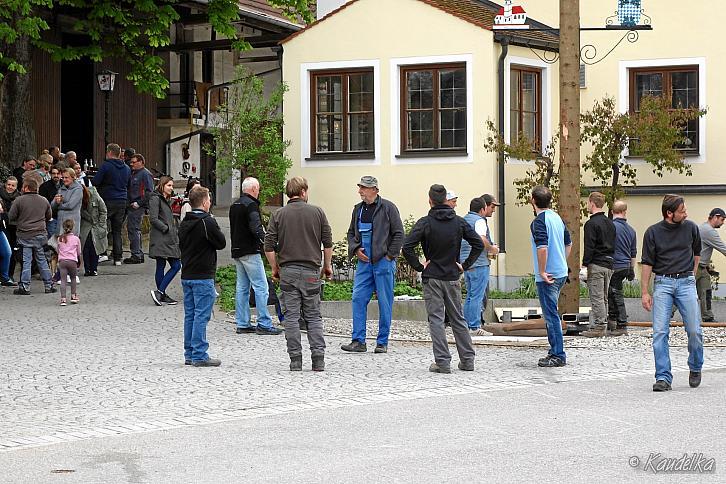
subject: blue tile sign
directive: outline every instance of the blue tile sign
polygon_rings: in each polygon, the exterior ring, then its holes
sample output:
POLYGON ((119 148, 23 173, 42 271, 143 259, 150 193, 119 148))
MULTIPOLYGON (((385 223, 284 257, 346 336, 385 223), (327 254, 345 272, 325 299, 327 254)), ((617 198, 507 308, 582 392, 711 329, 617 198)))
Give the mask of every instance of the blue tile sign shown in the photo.
POLYGON ((641 17, 641 0, 618 0, 618 20, 622 26, 632 27, 639 24, 641 17))

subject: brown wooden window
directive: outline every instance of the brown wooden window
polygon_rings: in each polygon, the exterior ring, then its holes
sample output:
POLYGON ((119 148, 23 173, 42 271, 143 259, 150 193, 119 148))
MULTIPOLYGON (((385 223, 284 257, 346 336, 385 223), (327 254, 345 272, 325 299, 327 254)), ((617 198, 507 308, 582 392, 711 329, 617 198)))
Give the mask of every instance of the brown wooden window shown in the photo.
POLYGON ((311 143, 313 155, 348 154, 371 155, 374 151, 374 85, 372 68, 347 71, 317 71, 312 73, 311 94, 311 143))
POLYGON ((466 69, 464 64, 408 66, 401 69, 401 153, 444 151, 465 152, 467 147, 467 100, 466 69))
MULTIPOLYGON (((689 108, 696 108, 700 107, 699 98, 699 77, 698 66, 684 66, 644 68, 631 69, 629 73, 630 77, 630 97, 629 108, 631 113, 640 113, 640 102, 644 96, 665 96, 671 100, 672 109, 689 108)), ((688 141, 676 148, 695 154, 699 152, 699 119, 688 121, 684 128, 684 134, 688 141)), ((630 145, 630 154, 638 156, 637 141, 632 141, 630 145)))
POLYGON ((512 66, 510 74, 510 138, 513 142, 523 136, 533 142, 533 150, 540 150, 542 138, 542 105, 541 70, 522 66, 512 66))

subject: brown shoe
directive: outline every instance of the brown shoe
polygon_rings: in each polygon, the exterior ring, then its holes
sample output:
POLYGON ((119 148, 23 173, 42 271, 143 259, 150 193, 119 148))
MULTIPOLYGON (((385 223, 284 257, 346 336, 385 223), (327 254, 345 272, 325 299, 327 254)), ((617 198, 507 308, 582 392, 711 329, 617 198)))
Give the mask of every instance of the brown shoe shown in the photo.
POLYGON ((590 338, 600 338, 606 336, 607 331, 607 327, 606 323, 601 325, 597 325, 590 329, 581 333, 582 336, 590 338))
POLYGON ((618 325, 614 330, 610 331, 609 330, 609 335, 614 337, 621 336, 626 336, 628 335, 627 326, 625 325, 618 325))

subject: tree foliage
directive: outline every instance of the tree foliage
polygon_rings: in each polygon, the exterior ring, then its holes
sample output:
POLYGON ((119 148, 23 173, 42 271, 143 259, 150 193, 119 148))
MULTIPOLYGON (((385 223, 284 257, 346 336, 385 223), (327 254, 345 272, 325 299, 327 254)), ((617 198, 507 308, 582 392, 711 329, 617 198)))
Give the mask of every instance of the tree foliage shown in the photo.
MULTIPOLYGON (((623 197, 623 186, 637 186, 638 171, 632 164, 632 157, 642 158, 659 178, 665 173, 692 174, 691 167, 684 158, 682 146, 687 146, 689 141, 684 132, 684 126, 706 114, 706 110, 691 108, 672 109, 670 99, 662 97, 644 97, 640 103, 640 113, 620 113, 616 108, 615 99, 607 97, 594 103, 593 108, 581 115, 581 140, 590 144, 592 149, 582 164, 584 174, 589 175, 605 194, 610 206, 616 198, 623 197), (626 149, 630 149, 629 156, 622 156, 626 149)), ((492 121, 488 121, 485 148, 489 151, 503 154, 507 160, 511 158, 534 161, 534 165, 526 170, 524 177, 514 180, 518 205, 528 205, 531 188, 537 185, 547 186, 553 193, 553 206, 557 206, 559 185, 559 166, 556 162, 555 150, 558 145, 558 137, 553 138, 548 146, 540 153, 532 149, 533 143, 522 134, 512 143, 507 143, 492 121)), ((580 193, 587 192, 583 186, 580 193)))
POLYGON ((266 98, 263 80, 243 67, 237 69, 237 77, 228 93, 228 99, 218 112, 222 125, 210 129, 216 144, 205 149, 215 157, 217 165, 217 176, 223 181, 229 179, 237 169, 242 179, 248 176, 253 176, 259 180, 261 185, 260 200, 263 204, 269 199, 282 191, 287 172, 292 165, 292 160, 285 154, 290 142, 282 138, 283 118, 281 108, 284 94, 287 90, 286 84, 278 83, 274 90, 266 98))
MULTIPOLYGON (((4 0, 0 9, 0 81, 9 72, 25 73, 28 67, 17 61, 9 47, 15 44, 20 37, 28 37, 34 46, 49 52, 55 61, 88 58, 95 62, 111 57, 121 58, 129 64, 130 72, 127 77, 139 90, 159 98, 164 97, 169 82, 165 75, 163 59, 158 53, 158 49, 170 44, 170 28, 180 17, 174 7, 182 2, 175 0, 4 0), (60 13, 74 19, 71 31, 85 36, 87 40, 84 46, 67 46, 44 39, 41 34, 51 28, 47 20, 60 13)), ((246 49, 251 46, 241 36, 233 23, 240 18, 237 0, 208 0, 207 12, 212 29, 225 38, 234 39, 233 48, 246 49)), ((305 21, 312 21, 312 16, 307 0, 267 0, 270 5, 281 8, 287 15, 305 21)))
POLYGON ((592 109, 581 116, 582 130, 582 139, 593 147, 583 164, 583 168, 593 179, 595 183, 601 186, 610 206, 615 199, 622 197, 624 186, 637 186, 637 171, 631 162, 633 157, 642 158, 659 178, 665 173, 677 173, 688 176, 692 174, 691 166, 684 158, 683 152, 679 147, 687 145, 690 141, 685 135, 683 128, 690 121, 694 121, 706 114, 705 110, 694 108, 672 109, 670 99, 663 96, 655 97, 647 96, 640 100, 640 113, 621 113, 617 111, 614 98, 605 98, 600 102, 596 101, 592 109), (630 149, 629 156, 622 156, 626 149, 630 149))

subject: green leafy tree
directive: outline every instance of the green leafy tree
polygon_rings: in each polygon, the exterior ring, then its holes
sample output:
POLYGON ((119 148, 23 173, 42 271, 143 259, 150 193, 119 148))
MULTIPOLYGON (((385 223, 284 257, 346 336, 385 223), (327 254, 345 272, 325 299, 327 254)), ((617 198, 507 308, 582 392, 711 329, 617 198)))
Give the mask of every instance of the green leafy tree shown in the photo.
POLYGON ((281 192, 287 172, 292 165, 292 160, 286 155, 286 150, 290 143, 282 137, 283 118, 281 110, 284 94, 287 89, 285 84, 279 83, 266 98, 263 79, 256 76, 244 67, 239 67, 236 78, 228 93, 228 99, 218 112, 221 125, 211 129, 215 144, 205 149, 216 158, 217 168, 217 176, 223 181, 228 180, 237 170, 242 179, 248 176, 255 176, 261 184, 260 201, 264 203, 281 192))
POLYGON ((691 165, 684 160, 683 151, 678 147, 687 146, 690 141, 685 135, 682 127, 706 114, 705 110, 694 108, 672 109, 670 99, 663 96, 656 97, 648 96, 641 100, 639 113, 618 113, 614 98, 605 98, 600 102, 596 101, 592 109, 581 115, 582 129, 582 141, 592 144, 592 150, 583 164, 584 171, 592 177, 596 184, 600 184, 609 204, 623 195, 623 186, 637 186, 637 170, 632 166, 630 157, 622 156, 625 150, 630 147, 630 154, 643 159, 660 178, 665 173, 675 172, 688 176, 692 175, 691 165))

